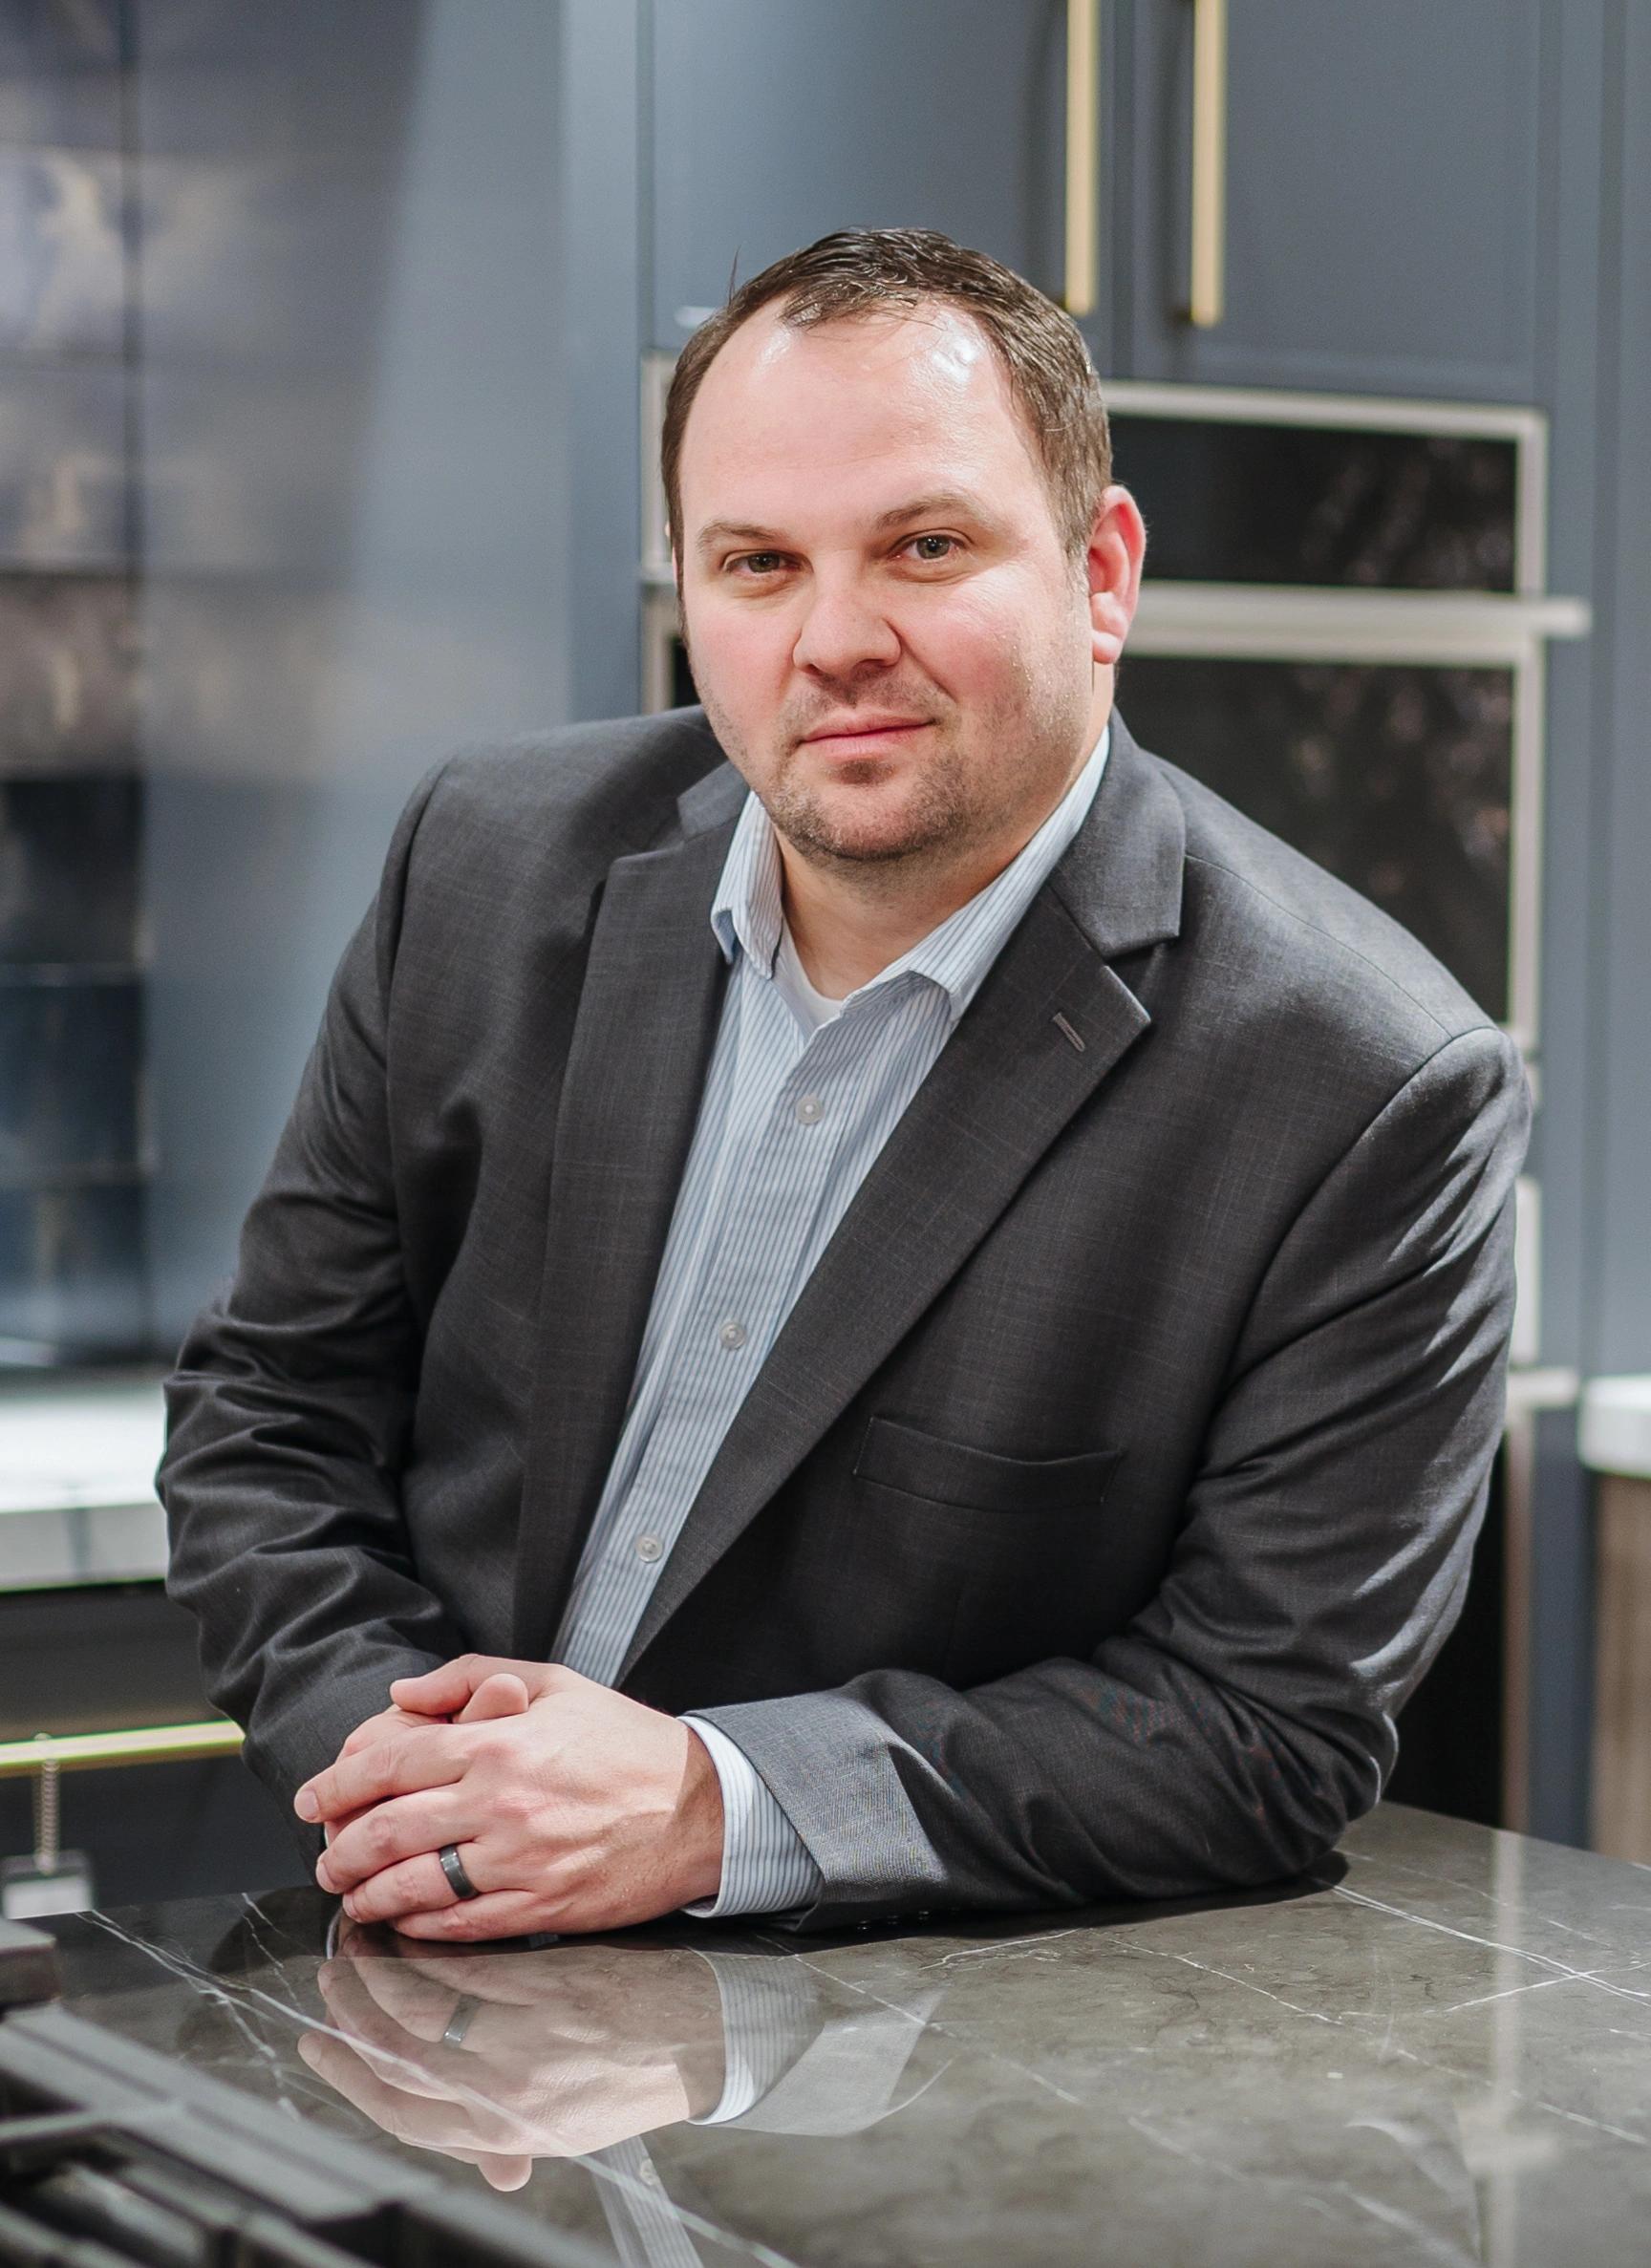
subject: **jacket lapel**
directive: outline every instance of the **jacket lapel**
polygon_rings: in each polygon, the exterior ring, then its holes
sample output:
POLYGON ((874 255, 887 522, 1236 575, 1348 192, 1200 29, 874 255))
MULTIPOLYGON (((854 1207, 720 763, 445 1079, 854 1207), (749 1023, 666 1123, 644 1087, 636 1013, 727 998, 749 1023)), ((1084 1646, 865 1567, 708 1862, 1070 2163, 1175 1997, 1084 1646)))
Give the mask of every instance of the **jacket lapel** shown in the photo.
POLYGON ((535 1375, 516 1573, 514 1653, 521 1658, 543 1658, 549 1649, 622 1423, 649 1306, 713 1048, 726 972, 708 916, 744 785, 723 770, 681 800, 688 838, 665 849, 619 859, 610 870, 592 935, 557 1117, 535 1355, 535 1375))
POLYGON ((1084 826, 1012 937, 854 1197, 723 1441, 633 1637, 619 1676, 624 1680, 668 1619, 904 1337, 999 1215, 1040 1156, 1148 1026, 1151 1017, 1109 962, 1177 934, 1185 829, 1178 798, 1117 719, 1104 784, 1084 826))

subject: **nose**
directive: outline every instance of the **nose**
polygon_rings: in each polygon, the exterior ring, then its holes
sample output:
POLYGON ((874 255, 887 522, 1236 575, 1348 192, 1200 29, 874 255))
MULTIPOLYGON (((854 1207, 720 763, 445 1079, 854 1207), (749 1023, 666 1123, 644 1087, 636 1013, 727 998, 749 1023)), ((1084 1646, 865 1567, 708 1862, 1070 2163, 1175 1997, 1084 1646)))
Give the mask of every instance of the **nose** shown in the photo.
POLYGON ((900 659, 900 639, 886 614, 858 582, 848 577, 831 578, 817 574, 812 586, 805 613, 793 649, 793 665, 824 678, 848 679, 864 667, 888 668, 900 659))

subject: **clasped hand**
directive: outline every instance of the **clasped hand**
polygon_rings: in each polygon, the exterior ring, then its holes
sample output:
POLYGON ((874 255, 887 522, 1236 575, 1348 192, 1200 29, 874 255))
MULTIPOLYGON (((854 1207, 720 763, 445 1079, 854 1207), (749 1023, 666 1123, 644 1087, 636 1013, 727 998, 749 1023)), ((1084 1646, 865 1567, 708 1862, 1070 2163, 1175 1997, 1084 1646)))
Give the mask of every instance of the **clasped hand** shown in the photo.
POLYGON ((719 1786, 709 1753, 689 1725, 559 1666, 471 1656, 391 1686, 392 1707, 351 1733, 334 1764, 296 1791, 294 1808, 328 1831, 315 1877, 358 1922, 389 1922, 405 1935, 451 1941, 624 1928, 717 1894, 721 1876, 723 1824, 719 1786), (438 1852, 455 1845, 478 1896, 460 1901, 441 1869, 438 1852))

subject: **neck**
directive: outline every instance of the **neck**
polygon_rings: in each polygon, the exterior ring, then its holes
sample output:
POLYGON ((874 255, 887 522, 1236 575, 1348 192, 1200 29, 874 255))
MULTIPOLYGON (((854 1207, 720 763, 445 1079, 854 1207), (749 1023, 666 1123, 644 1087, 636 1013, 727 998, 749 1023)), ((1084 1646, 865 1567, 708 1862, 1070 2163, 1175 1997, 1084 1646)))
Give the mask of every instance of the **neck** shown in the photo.
POLYGON ((784 913, 802 967, 817 992, 838 1000, 873 979, 995 880, 1012 862, 1057 807, 1088 760, 1107 722, 1110 701, 1098 699, 1086 739, 1070 771, 1040 809, 1021 816, 1016 826, 943 864, 919 861, 810 863, 778 833, 784 913))

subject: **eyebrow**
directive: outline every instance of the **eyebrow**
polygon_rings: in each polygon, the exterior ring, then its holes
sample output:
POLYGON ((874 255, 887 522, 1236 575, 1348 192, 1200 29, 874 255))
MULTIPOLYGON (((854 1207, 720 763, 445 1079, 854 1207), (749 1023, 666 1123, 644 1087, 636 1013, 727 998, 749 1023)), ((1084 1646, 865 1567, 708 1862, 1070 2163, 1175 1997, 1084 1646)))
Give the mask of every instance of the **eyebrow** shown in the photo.
MULTIPOLYGON (((944 490, 919 496, 882 512, 870 524, 880 534, 921 518, 943 516, 967 516, 980 521, 991 518, 978 500, 960 490, 944 490)), ((720 520, 708 524, 696 537, 696 549, 704 556, 720 545, 732 541, 783 549, 785 542, 783 532, 758 524, 720 520)))

